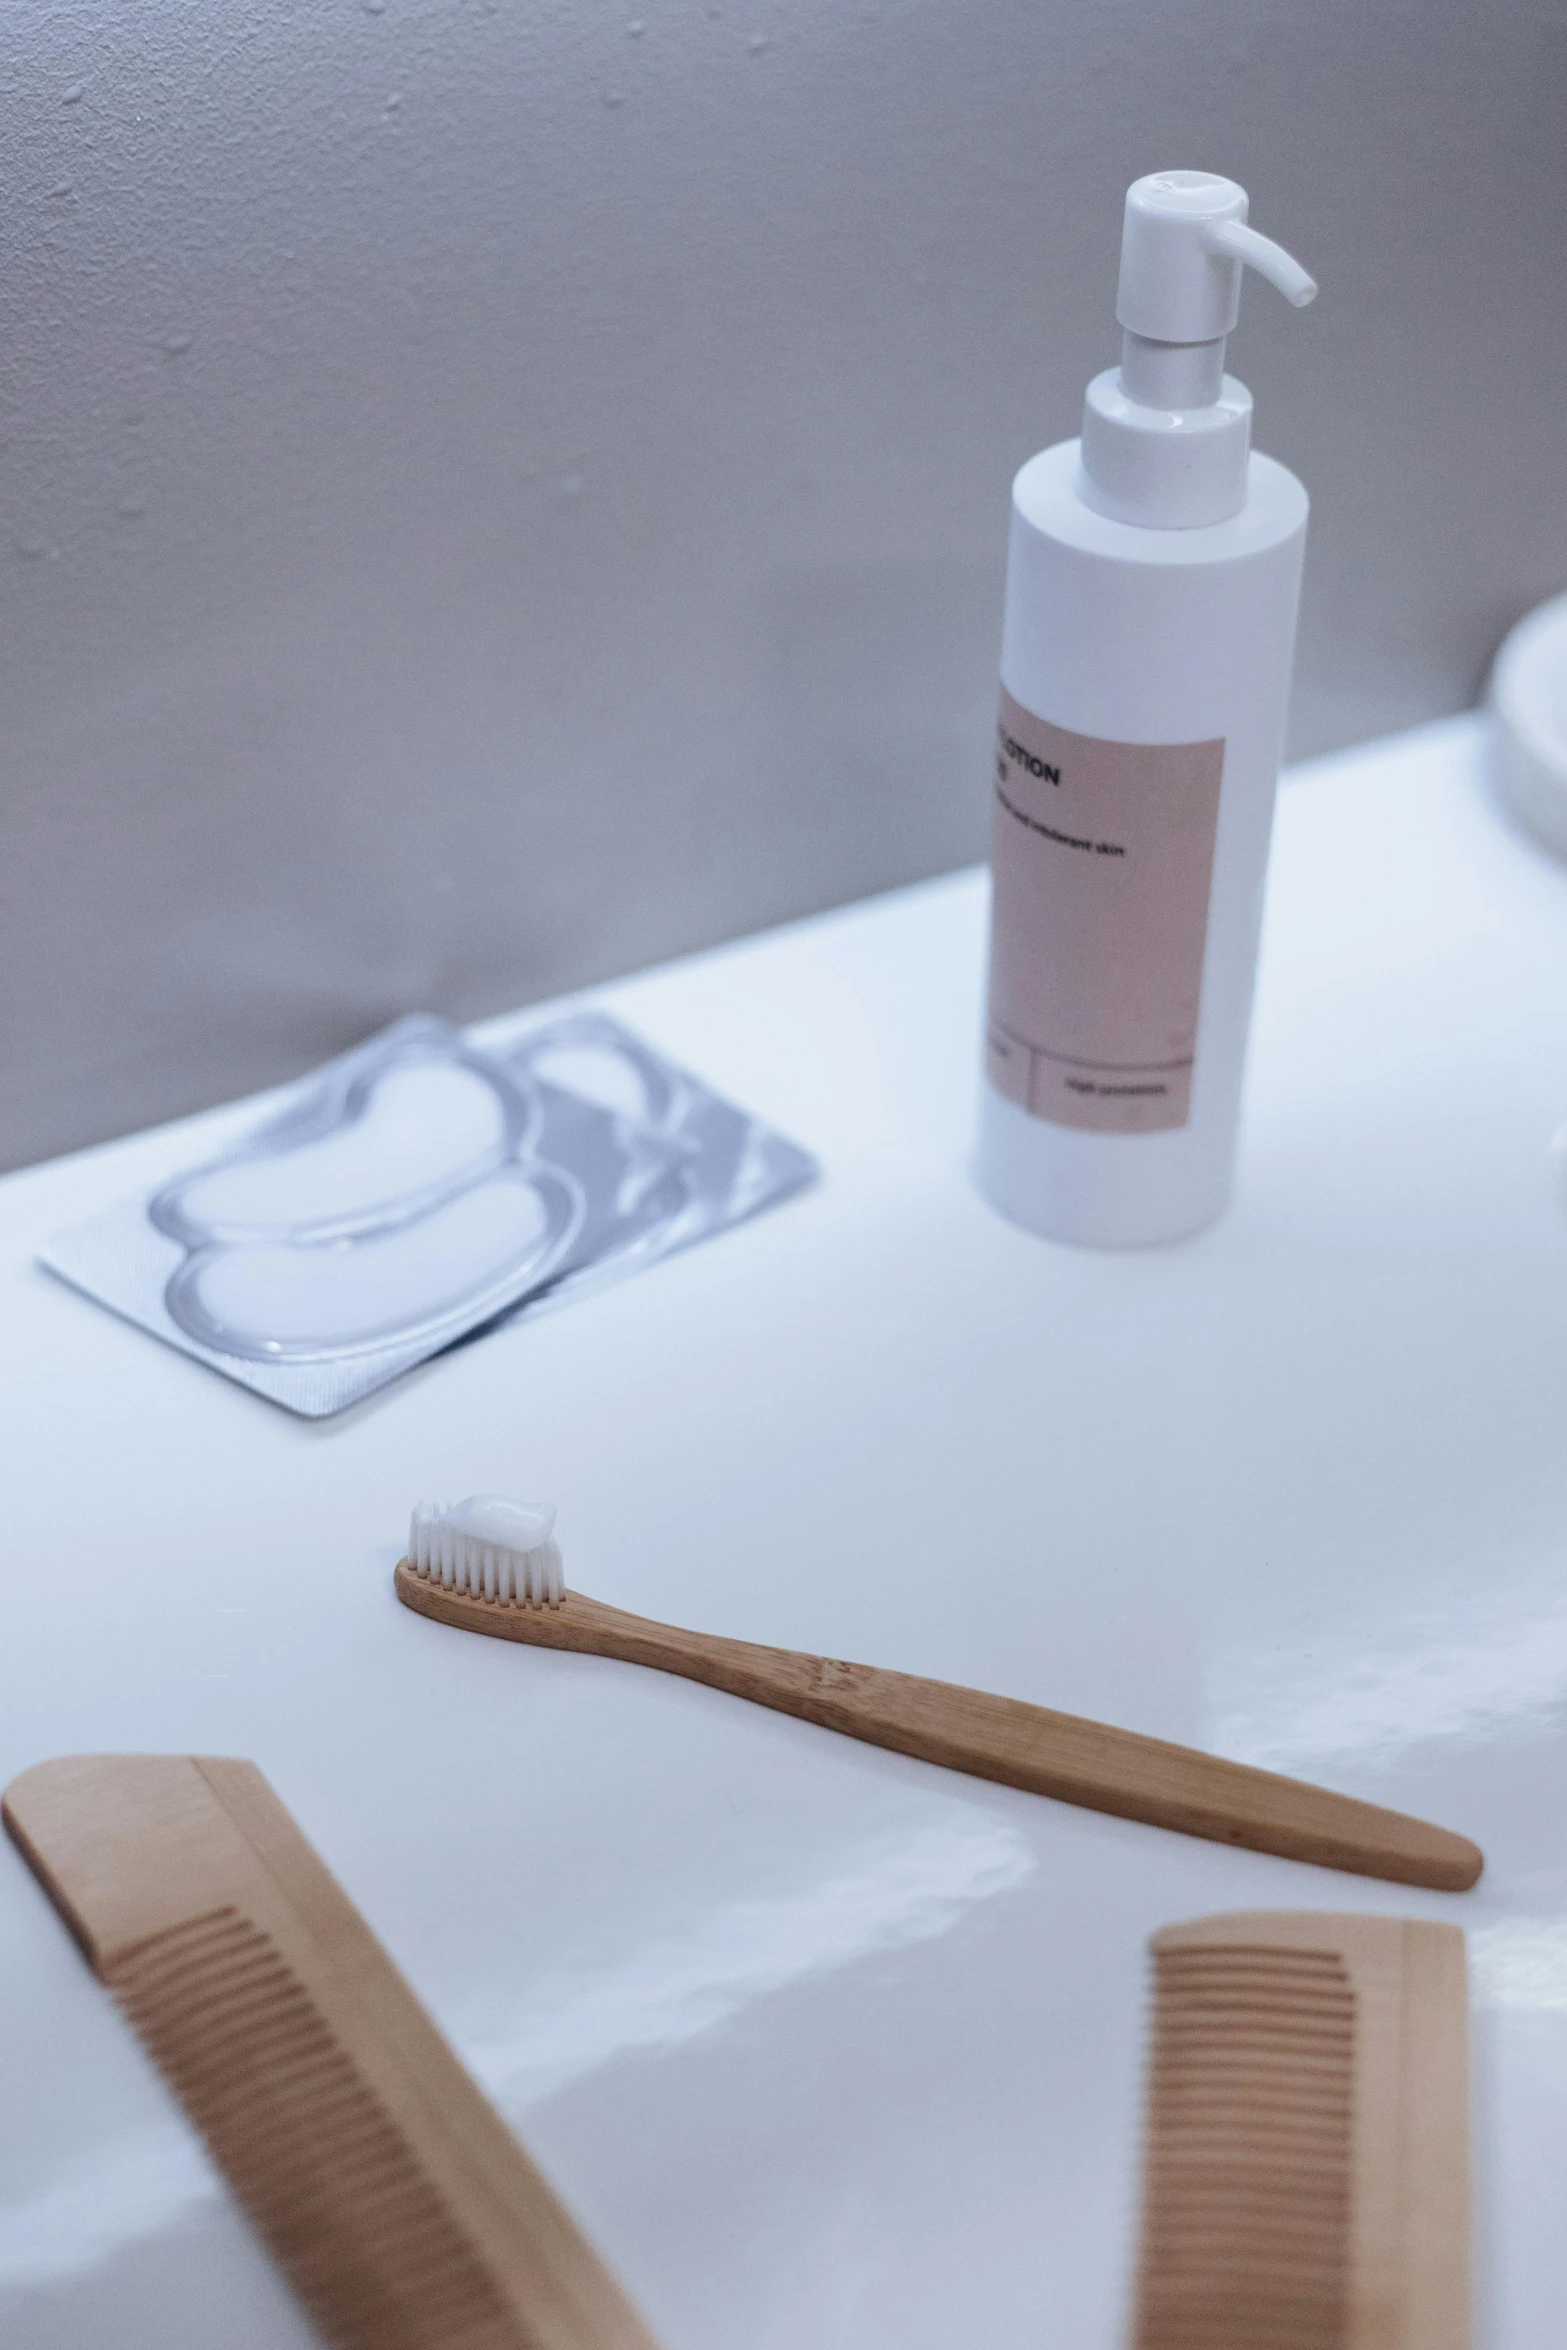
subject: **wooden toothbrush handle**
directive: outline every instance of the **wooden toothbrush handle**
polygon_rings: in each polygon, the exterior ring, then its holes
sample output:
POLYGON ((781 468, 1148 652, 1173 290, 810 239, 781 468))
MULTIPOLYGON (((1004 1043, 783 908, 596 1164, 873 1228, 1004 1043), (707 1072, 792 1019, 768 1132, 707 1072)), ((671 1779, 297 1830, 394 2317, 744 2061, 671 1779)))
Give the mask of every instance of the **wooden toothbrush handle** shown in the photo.
POLYGON ((1081 1806, 1207 1839, 1358 1874, 1445 1891, 1467 1890, 1481 1874, 1483 1855, 1471 1841, 1440 1827, 1293 1779, 1171 1743, 1015 1700, 869 1666, 686 1631, 617 1610, 573 1592, 555 1609, 502 1607, 444 1591, 399 1567, 396 1587, 405 1604, 438 1620, 534 1644, 606 1656, 680 1675, 836 1731, 962 1772, 1081 1806))

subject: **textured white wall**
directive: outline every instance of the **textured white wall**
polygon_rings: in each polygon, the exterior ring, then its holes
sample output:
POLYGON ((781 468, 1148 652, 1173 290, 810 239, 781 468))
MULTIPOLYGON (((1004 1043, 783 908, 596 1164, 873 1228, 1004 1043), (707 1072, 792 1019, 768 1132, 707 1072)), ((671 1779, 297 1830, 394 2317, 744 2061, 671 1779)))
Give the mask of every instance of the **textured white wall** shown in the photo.
POLYGON ((1566 580, 1567 16, 1547 0, 808 0, 32 0, 6 12, 7 197, 0 223, 0 656, 5 838, 0 863, 0 1159, 19 1160, 273 1079, 414 1005, 470 1015, 962 860, 982 850, 1008 480, 1021 458, 1074 427, 1084 379, 1115 355, 1111 309, 1122 189, 1145 168, 1196 163, 1246 180, 1256 216, 1320 271, 1323 300, 1299 317, 1254 285, 1231 361, 1257 394, 1260 443, 1302 471, 1316 502, 1295 747, 1317 748, 1465 703, 1510 620, 1566 580))

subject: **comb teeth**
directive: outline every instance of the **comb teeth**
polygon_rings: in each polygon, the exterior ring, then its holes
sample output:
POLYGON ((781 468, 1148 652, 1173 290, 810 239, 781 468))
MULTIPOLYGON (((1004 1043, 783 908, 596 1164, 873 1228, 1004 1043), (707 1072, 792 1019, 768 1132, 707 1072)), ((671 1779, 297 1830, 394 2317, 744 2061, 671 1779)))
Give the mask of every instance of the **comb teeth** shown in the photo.
POLYGON ((1328 1949, 1189 1945, 1157 1950, 1136 2350, 1348 2350, 1357 1999, 1344 1960, 1328 1949))
POLYGON ((107 1977, 123 2010, 200 2130, 326 2338, 355 2350, 523 2350, 525 2339, 468 2236, 426 2176, 405 2136, 356 2069, 305 1985, 263 1930, 234 1907, 226 1907, 158 1934, 115 1962, 107 1977))
POLYGON ((13 1780, 0 1799, 3 1822, 169 2083, 333 2350, 657 2350, 636 2311, 468 2074, 255 1765, 229 1757, 104 1755, 55 1758, 13 1780))

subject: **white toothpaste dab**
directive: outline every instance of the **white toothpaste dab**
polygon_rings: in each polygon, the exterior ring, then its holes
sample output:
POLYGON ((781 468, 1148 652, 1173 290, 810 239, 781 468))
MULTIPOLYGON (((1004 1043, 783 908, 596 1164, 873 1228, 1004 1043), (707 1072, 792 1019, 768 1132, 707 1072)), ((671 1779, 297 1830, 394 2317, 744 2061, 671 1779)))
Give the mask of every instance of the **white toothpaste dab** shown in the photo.
POLYGON ((565 1597, 561 1554, 552 1537, 557 1511, 550 1505, 521 1503, 501 1496, 479 1494, 455 1504, 421 1502, 411 1514, 408 1561, 420 1577, 448 1589, 507 1604, 556 1606, 565 1597))

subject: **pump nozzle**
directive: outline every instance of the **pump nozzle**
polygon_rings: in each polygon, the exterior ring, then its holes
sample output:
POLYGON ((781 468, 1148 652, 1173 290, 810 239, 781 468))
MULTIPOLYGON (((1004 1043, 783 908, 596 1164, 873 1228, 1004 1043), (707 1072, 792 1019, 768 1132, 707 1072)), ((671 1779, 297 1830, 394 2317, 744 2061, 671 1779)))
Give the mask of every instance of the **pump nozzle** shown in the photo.
POLYGON ((1247 225, 1247 191, 1226 177, 1197 171, 1168 171, 1139 178, 1127 192, 1116 315, 1124 330, 1121 366, 1093 380, 1086 399, 1079 492, 1087 503, 1114 519, 1168 527, 1193 527, 1225 520, 1240 511, 1246 497, 1251 405, 1246 388, 1224 373, 1225 341, 1237 322, 1243 264, 1257 269, 1297 308, 1313 301, 1319 288, 1307 271, 1283 248, 1247 225))
POLYGON ((1284 249, 1246 225, 1250 200, 1241 185, 1218 175, 1190 170, 1150 174, 1132 184, 1126 199, 1116 316, 1126 330, 1147 339, 1184 345, 1226 338, 1237 322, 1242 262, 1255 268, 1299 307, 1313 298, 1318 288, 1307 272, 1284 249))
POLYGON ((1315 299, 1319 290, 1317 282, 1282 246, 1236 219, 1227 219, 1206 230, 1206 241, 1211 251, 1231 255, 1257 270, 1295 307, 1305 307, 1315 299))

